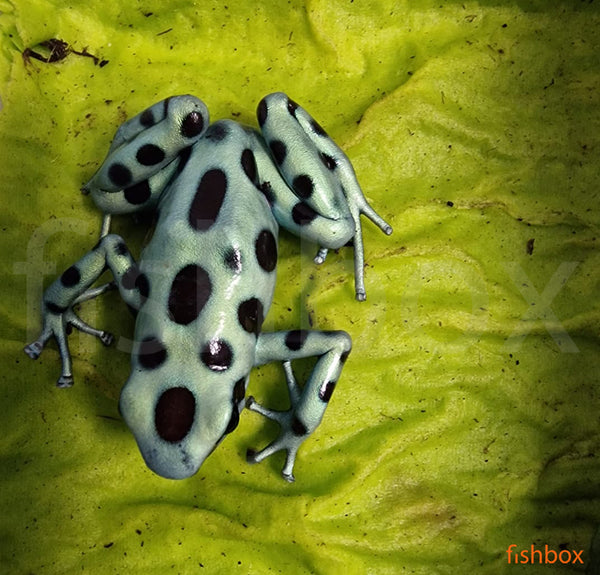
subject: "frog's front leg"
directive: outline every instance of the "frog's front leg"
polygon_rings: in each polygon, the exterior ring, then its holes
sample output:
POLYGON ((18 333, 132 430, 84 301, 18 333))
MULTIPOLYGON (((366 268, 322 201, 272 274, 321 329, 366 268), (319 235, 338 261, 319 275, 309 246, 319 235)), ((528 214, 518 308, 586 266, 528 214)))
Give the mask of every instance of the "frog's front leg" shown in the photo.
POLYGON ((205 104, 195 96, 183 95, 168 98, 153 105, 120 126, 115 135, 106 158, 96 173, 82 189, 85 194, 90 193, 97 206, 106 214, 121 214, 154 209, 163 191, 177 174, 183 170, 190 156, 191 148, 203 135, 209 123, 209 115, 205 104))
POLYGON ((392 234, 392 228, 368 203, 357 180, 352 164, 346 155, 311 116, 305 110, 283 93, 276 93, 266 96, 260 103, 257 110, 258 121, 269 151, 257 149, 256 160, 261 179, 268 182, 266 193, 276 218, 281 225, 299 236, 317 242, 320 247, 314 262, 321 264, 325 259, 328 249, 336 249, 345 245, 352 239, 354 248, 355 290, 358 301, 366 299, 364 280, 364 252, 360 217, 362 213, 372 221, 387 235, 392 234), (267 159, 267 153, 273 158, 281 177, 276 176, 275 169, 267 159), (285 181, 285 185, 281 185, 281 178, 285 181))
POLYGON ((270 444, 261 451, 248 450, 247 458, 250 463, 259 462, 277 451, 287 450, 286 462, 281 474, 288 481, 294 481, 293 468, 298 449, 302 443, 317 427, 321 421, 329 400, 338 380, 344 363, 351 349, 351 340, 349 335, 342 331, 322 332, 314 331, 297 330, 288 332, 264 333, 259 335, 256 351, 256 364, 259 365, 273 361, 283 361, 291 407, 286 411, 274 411, 261 406, 250 396, 247 401, 247 408, 277 422, 281 428, 279 436, 270 444), (319 358, 303 388, 299 387, 293 374, 290 361, 294 359, 314 356, 319 358))
POLYGON ((97 337, 106 345, 110 345, 113 338, 110 333, 93 328, 81 320, 72 309, 75 304, 97 296, 115 286, 114 281, 97 288, 88 289, 97 280, 107 267, 112 271, 118 288, 123 299, 133 308, 137 310, 148 295, 148 284, 144 275, 139 273, 137 266, 121 237, 114 234, 109 234, 101 239, 99 243, 75 264, 70 267, 44 291, 42 306, 42 329, 39 337, 23 349, 32 360, 38 358, 44 347, 52 336, 56 339, 62 362, 62 371, 56 385, 60 387, 70 387, 73 383, 70 353, 68 348, 67 335, 71 327, 97 337))

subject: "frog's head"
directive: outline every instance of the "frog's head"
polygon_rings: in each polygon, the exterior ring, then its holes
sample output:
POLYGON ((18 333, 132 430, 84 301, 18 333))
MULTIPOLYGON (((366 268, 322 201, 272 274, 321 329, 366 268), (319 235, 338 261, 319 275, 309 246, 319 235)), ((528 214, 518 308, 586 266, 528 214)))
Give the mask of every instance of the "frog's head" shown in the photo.
POLYGON ((148 374, 134 370, 121 393, 119 408, 122 415, 135 437, 142 455, 149 468, 162 477, 173 479, 182 479, 194 475, 203 463, 225 436, 237 427, 240 412, 244 405, 246 376, 230 382, 222 379, 215 385, 191 380, 184 371, 180 374, 172 374, 163 382, 153 374, 152 381, 147 380, 148 374))

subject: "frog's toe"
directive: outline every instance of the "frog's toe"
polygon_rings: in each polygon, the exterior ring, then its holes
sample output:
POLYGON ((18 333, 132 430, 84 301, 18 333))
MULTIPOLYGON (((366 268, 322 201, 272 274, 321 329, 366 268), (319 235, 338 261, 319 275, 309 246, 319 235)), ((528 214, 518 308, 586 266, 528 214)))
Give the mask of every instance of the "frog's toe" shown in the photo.
POLYGON ((43 349, 43 345, 38 341, 36 341, 30 344, 29 344, 24 347, 24 351, 29 358, 33 359, 37 359, 40 355, 43 349))
POLYGON ((324 263, 326 259, 328 253, 328 249, 326 248, 319 248, 319 249, 313 260, 315 264, 320 265, 324 263))
POLYGON ((56 386, 60 388, 68 388, 73 386, 74 382, 73 376, 69 374, 65 375, 62 375, 58 378, 56 386))
POLYGON ((112 333, 104 331, 102 331, 99 336, 100 341, 106 346, 110 346, 114 340, 114 337, 112 333))
POLYGON ((297 447, 295 446, 288 448, 280 438, 269 445, 259 452, 251 448, 247 449, 246 456, 246 461, 251 464, 259 463, 271 455, 281 450, 285 449, 287 453, 286 458, 286 462, 282 470, 281 475, 287 482, 291 483, 295 481, 295 478, 293 474, 293 469, 297 452, 297 447))
POLYGON ((295 478, 293 474, 293 469, 298 449, 298 446, 293 446, 287 450, 286 463, 281 473, 283 478, 288 482, 291 483, 295 481, 295 478))
POLYGON ((288 412, 287 417, 287 422, 279 421, 282 427, 278 437, 263 449, 259 451, 249 448, 246 453, 246 458, 247 462, 253 464, 258 463, 277 452, 284 450, 286 453, 286 461, 281 473, 283 478, 289 482, 294 482, 295 478, 293 474, 293 469, 300 444, 304 441, 306 434, 300 432, 294 422, 297 418, 292 418, 288 412))

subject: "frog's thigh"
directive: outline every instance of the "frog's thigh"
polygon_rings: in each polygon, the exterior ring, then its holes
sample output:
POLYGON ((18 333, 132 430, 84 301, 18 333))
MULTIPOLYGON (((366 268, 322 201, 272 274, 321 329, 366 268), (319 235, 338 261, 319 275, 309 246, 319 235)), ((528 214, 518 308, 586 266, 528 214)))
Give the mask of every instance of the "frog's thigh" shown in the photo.
POLYGON ((352 345, 350 336, 345 331, 315 331, 299 329, 299 330, 284 331, 265 333, 260 333, 257 341, 255 361, 256 366, 265 364, 274 361, 285 361, 316 356, 320 357, 329 352, 333 352, 334 356, 347 357, 352 345))
POLYGON ((67 327, 72 326, 81 331, 97 337, 106 345, 110 344, 112 337, 109 333, 93 328, 79 318, 73 310, 73 304, 93 298, 110 288, 111 284, 89 289, 92 284, 102 275, 107 266, 111 269, 123 298, 131 307, 138 309, 149 292, 147 280, 137 271, 137 266, 120 236, 109 234, 102 238, 98 244, 78 261, 67 269, 48 288, 43 295, 42 331, 36 340, 24 348, 25 353, 33 359, 37 358, 50 338, 54 337, 57 342, 62 362, 62 370, 57 385, 65 388, 73 384, 70 355, 67 339, 67 327))
POLYGON ((283 478, 294 482, 293 469, 299 447, 319 425, 351 347, 351 339, 344 331, 330 332, 318 332, 299 330, 295 331, 260 334, 257 343, 256 354, 257 364, 275 360, 283 360, 291 405, 290 409, 284 412, 273 411, 259 404, 250 396, 247 401, 247 408, 279 423, 281 428, 278 437, 259 452, 248 450, 246 459, 251 463, 256 463, 281 450, 286 450, 286 461, 282 471, 283 478), (290 359, 314 356, 319 358, 304 386, 298 386, 291 368, 290 359))
POLYGON ((345 331, 319 331, 293 330, 283 332, 261 333, 257 341, 256 352, 256 365, 278 360, 285 362, 300 358, 319 357, 303 389, 290 384, 288 377, 288 386, 290 386, 290 401, 297 420, 301 422, 307 436, 318 426, 341 373, 344 364, 350 352, 352 345, 350 336, 345 331))
POLYGON ((259 185, 268 200, 275 218, 282 227, 300 237, 308 239, 324 247, 331 249, 336 249, 343 246, 349 242, 355 234, 355 223, 344 197, 332 188, 321 187, 319 193, 323 199, 338 198, 336 202, 327 201, 321 202, 315 202, 315 196, 310 200, 299 198, 285 181, 262 143, 256 137, 254 152, 260 181, 259 185))
POLYGON ((111 270, 123 299, 127 304, 137 310, 148 295, 148 285, 147 278, 140 273, 135 262, 122 238, 115 234, 109 234, 102 238, 97 245, 63 273, 47 290, 44 295, 44 304, 51 310, 65 310, 73 304, 86 299, 86 291, 102 274, 107 267, 111 270))

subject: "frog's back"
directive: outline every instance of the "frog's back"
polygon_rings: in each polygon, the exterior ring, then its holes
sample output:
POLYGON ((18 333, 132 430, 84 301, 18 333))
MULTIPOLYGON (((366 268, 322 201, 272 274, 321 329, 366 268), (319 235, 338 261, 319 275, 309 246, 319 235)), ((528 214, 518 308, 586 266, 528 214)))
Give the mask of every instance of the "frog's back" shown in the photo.
MULTIPOLYGON (((251 350, 273 296, 277 256, 277 225, 265 197, 259 189, 251 138, 243 127, 231 121, 219 121, 210 127, 204 137, 191 148, 189 156, 159 204, 159 218, 154 235, 142 254, 140 269, 149 282, 149 296, 136 325, 136 340, 141 341, 148 337, 158 337, 170 347, 181 349, 198 345, 198 339, 205 341, 208 348, 216 341, 232 350, 241 346, 251 350), (189 329, 194 329, 196 337, 189 338, 189 329)), ((253 350, 244 363, 253 362, 253 350)), ((214 362, 208 366, 218 370, 220 365, 214 362)))

